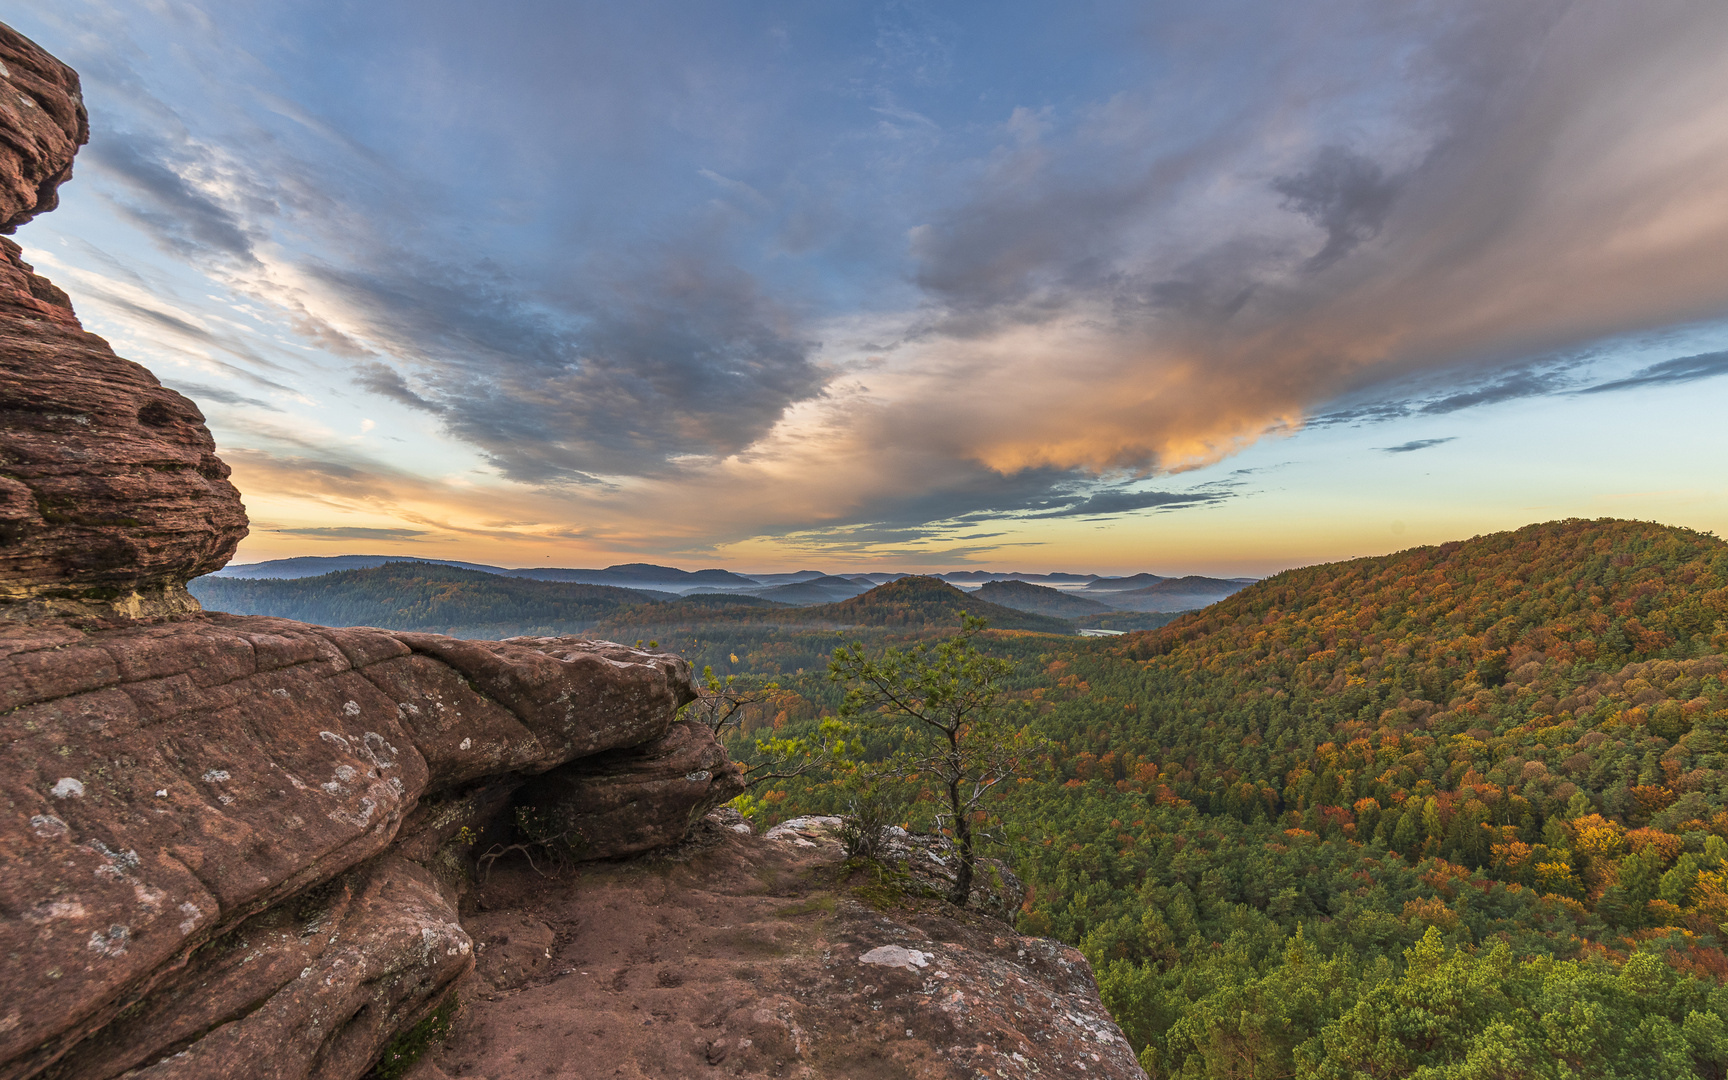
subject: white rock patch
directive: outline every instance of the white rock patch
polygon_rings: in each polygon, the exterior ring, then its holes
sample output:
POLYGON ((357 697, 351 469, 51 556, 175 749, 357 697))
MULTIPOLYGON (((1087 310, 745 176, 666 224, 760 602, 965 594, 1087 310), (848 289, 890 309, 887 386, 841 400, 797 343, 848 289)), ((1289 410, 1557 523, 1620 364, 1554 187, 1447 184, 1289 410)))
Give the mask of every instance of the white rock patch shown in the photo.
POLYGON ((901 968, 915 973, 928 965, 934 954, 895 945, 888 945, 875 948, 859 957, 860 963, 880 966, 901 968))

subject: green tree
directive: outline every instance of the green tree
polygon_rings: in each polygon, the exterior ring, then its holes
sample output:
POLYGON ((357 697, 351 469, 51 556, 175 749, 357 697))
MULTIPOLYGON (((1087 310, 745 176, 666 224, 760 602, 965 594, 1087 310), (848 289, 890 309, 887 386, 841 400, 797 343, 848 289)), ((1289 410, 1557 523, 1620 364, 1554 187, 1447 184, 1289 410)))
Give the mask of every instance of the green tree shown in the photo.
POLYGON ((1025 774, 1044 743, 998 703, 1001 685, 1014 666, 1009 661, 980 652, 975 642, 987 623, 964 613, 960 632, 932 647, 921 642, 906 650, 890 647, 873 659, 856 642, 835 650, 829 665, 830 679, 847 686, 840 717, 888 737, 894 746, 887 758, 869 767, 869 771, 888 778, 932 781, 941 788, 947 812, 937 811, 937 825, 951 830, 960 861, 949 900, 963 906, 969 897, 976 866, 977 825, 988 823, 996 802, 990 798, 1004 784, 1025 774))

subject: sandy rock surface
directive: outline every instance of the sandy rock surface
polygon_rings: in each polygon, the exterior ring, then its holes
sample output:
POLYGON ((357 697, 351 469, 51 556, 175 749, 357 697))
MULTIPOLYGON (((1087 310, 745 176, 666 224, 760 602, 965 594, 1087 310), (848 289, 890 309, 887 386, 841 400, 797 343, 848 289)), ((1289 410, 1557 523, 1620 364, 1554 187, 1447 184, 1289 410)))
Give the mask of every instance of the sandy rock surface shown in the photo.
POLYGON ((729 822, 712 819, 682 848, 625 862, 586 864, 548 879, 521 863, 499 866, 465 922, 481 956, 537 948, 545 933, 521 947, 515 926, 545 927, 554 940, 542 971, 497 978, 482 968, 456 985, 463 1005, 452 1036, 409 1073, 414 1080, 457 1078, 645 1078, 802 1077, 878 1079, 1059 1077, 1143 1078, 1134 1054, 1103 1008, 1085 958, 1056 942, 1022 937, 997 920, 929 899, 883 897, 869 872, 842 876, 840 846, 817 828, 784 830, 777 841, 733 831, 729 822))

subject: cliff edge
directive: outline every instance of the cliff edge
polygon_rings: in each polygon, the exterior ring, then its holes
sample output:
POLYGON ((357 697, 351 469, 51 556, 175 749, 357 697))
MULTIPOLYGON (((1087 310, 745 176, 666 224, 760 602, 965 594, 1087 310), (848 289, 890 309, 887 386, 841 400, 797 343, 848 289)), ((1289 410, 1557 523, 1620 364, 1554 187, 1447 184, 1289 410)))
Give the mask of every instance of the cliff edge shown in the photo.
POLYGON ((503 863, 473 895, 465 924, 474 938, 478 965, 455 989, 461 1004, 448 1038, 407 1071, 408 1080, 490 1077, 628 1078, 635 1080, 754 1078, 877 1080, 1025 1080, 1054 1077, 1145 1080, 1133 1051, 1103 1006, 1085 958, 1057 942, 1019 935, 999 919, 923 893, 898 859, 881 868, 847 864, 831 819, 800 819, 759 836, 724 810, 706 820, 684 844, 625 862, 582 865, 550 876, 522 861, 503 863))

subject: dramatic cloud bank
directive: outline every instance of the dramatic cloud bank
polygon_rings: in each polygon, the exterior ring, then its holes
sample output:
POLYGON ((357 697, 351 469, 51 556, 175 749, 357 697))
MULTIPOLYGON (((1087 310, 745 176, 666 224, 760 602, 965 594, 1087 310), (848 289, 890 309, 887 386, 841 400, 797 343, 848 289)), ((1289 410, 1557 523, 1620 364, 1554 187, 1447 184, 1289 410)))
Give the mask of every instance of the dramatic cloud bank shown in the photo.
POLYGON ((204 403, 277 552, 317 542, 459 540, 532 554, 562 543, 581 551, 982 559, 1045 528, 1219 510, 1267 491, 1268 475, 1219 465, 1272 436, 1372 424, 1388 461, 1459 441, 1421 428, 1424 419, 1531 399, 1632 392, 1720 377, 1728 295, 1728 11, 1713 0, 1222 3, 1047 5, 790 5, 521 3, 479 19, 470 4, 104 5, 27 0, 19 26, 84 70, 96 134, 54 234, 42 260, 107 332, 204 403))

